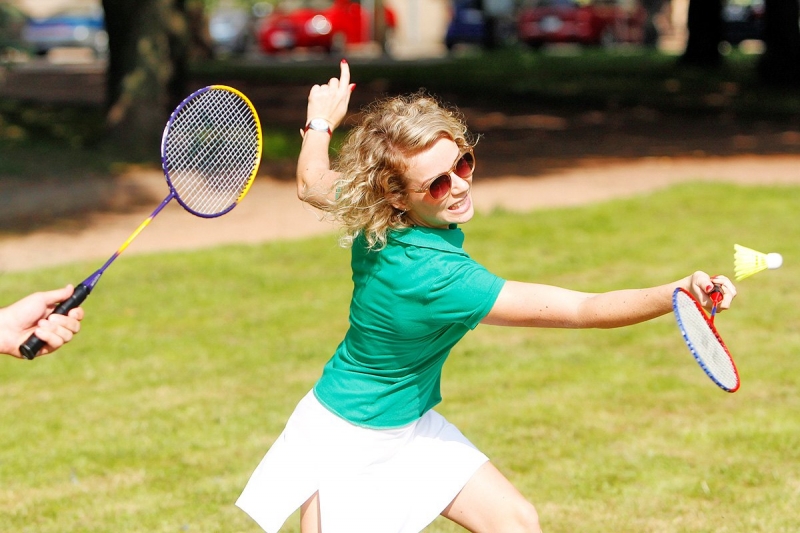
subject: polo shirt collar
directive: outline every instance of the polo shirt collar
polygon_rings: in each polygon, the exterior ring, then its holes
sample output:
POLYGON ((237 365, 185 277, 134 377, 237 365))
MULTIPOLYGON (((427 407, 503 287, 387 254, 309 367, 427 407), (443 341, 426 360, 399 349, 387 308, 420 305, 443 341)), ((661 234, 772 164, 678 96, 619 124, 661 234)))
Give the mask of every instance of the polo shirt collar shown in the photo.
POLYGON ((422 227, 416 226, 399 231, 393 231, 390 235, 390 239, 406 244, 421 247, 433 249, 441 251, 466 255, 466 253, 463 249, 464 235, 461 229, 459 229, 455 223, 450 228, 445 229, 422 227))

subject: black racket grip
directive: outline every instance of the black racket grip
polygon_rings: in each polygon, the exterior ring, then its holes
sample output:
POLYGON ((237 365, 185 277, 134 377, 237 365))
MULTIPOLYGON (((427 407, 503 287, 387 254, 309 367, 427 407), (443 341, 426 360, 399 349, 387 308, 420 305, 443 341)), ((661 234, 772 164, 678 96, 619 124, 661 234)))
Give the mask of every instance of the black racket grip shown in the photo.
MULTIPOLYGON (((61 303, 54 309, 53 314, 57 314, 66 315, 70 310, 79 306, 84 301, 92 289, 82 283, 75 287, 73 294, 68 299, 61 303)), ((29 337, 19 348, 21 354, 28 360, 33 360, 40 350, 44 347, 45 343, 34 334, 29 337)))

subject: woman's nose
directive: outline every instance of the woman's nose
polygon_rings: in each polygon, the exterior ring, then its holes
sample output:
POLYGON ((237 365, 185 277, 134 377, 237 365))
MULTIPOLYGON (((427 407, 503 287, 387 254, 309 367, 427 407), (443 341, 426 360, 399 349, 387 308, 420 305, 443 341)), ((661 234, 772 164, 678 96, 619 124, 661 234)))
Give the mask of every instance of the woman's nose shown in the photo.
POLYGON ((471 181, 472 175, 466 178, 459 177, 455 172, 450 172, 451 182, 451 192, 456 193, 468 191, 471 187, 471 181))

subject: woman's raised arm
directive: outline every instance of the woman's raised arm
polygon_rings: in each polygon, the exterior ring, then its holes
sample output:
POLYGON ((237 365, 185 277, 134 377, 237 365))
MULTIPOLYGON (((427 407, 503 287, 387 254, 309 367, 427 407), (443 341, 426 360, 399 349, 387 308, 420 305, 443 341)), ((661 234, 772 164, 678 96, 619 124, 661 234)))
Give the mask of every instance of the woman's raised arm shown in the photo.
POLYGON ((340 77, 330 79, 327 84, 313 86, 309 92, 306 125, 301 131, 303 141, 298 161, 296 177, 297 181, 297 194, 301 200, 321 209, 328 207, 332 201, 331 190, 338 174, 330 169, 329 149, 332 132, 339 126, 346 115, 350 97, 355 85, 350 83, 350 71, 347 61, 342 59, 340 77))

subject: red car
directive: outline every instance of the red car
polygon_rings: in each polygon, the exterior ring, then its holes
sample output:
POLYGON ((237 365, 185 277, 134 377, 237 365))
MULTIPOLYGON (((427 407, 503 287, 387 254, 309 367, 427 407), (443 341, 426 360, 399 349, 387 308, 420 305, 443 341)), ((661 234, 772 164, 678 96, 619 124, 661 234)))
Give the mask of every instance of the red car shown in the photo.
MULTIPOLYGON (((363 8, 359 2, 350 0, 304 0, 280 3, 274 11, 261 22, 256 33, 261 51, 270 54, 300 48, 320 48, 328 52, 341 52, 349 45, 365 43, 372 40, 372 14, 363 8)), ((386 30, 392 30, 395 26, 395 15, 390 9, 384 8, 386 30)))
POLYGON ((642 5, 636 0, 528 0, 518 13, 517 24, 517 34, 519 40, 533 47, 538 47, 550 43, 572 43, 609 46, 618 43, 643 43, 646 18, 646 12, 642 5))

